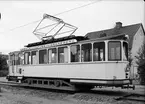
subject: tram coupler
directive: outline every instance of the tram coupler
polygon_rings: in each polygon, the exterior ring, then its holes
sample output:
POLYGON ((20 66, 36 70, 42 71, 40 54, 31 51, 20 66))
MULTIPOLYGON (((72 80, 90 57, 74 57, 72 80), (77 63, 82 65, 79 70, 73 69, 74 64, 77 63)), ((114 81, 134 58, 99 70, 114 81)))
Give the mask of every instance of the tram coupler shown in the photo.
POLYGON ((120 88, 125 89, 130 89, 128 88, 135 90, 135 85, 124 85, 120 88))

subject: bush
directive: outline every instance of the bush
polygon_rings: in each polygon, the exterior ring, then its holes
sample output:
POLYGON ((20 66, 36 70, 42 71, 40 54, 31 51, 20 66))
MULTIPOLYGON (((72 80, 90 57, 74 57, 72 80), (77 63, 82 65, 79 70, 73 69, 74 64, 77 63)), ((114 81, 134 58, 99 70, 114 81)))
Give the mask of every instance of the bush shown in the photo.
POLYGON ((7 61, 8 59, 8 55, 4 55, 0 54, 0 77, 3 77, 8 75, 8 66, 7 61))
POLYGON ((145 85, 145 42, 140 50, 139 49, 138 56, 136 56, 137 60, 136 62, 138 66, 138 71, 140 82, 140 84, 145 85))
POLYGON ((8 70, 0 70, 0 77, 6 77, 8 74, 8 70))

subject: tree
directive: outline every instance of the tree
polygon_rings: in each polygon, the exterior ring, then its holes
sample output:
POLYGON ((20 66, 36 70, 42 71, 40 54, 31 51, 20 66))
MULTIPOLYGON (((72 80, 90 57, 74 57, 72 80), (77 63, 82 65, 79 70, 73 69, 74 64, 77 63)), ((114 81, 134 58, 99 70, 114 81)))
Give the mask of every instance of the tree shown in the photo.
POLYGON ((138 72, 140 79, 140 83, 145 85, 145 43, 144 43, 141 48, 140 48, 138 52, 138 56, 136 56, 137 60, 136 62, 138 66, 138 72))
POLYGON ((0 78, 2 76, 6 76, 8 73, 8 64, 7 66, 8 55, 4 55, 0 54, 0 78))

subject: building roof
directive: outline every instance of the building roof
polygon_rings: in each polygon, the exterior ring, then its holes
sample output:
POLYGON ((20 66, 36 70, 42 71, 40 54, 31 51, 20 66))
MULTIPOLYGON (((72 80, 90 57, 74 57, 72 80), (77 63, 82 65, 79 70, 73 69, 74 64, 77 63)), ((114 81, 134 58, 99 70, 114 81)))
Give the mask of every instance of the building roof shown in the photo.
POLYGON ((113 28, 112 29, 108 29, 99 31, 91 32, 86 34, 86 37, 90 39, 99 38, 103 36, 109 36, 114 35, 125 34, 129 36, 129 48, 131 49, 132 48, 132 44, 133 38, 136 33, 141 26, 143 30, 144 31, 143 27, 141 23, 130 25, 126 26, 122 26, 122 23, 120 22, 118 22, 117 21, 116 26, 117 24, 118 23, 121 25, 119 29, 117 26, 113 28))

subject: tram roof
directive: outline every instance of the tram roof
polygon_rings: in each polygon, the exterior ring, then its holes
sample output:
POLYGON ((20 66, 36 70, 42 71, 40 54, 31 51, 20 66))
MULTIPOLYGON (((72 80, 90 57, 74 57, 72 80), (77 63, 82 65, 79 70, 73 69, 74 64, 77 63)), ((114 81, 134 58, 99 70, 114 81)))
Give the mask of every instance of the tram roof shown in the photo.
POLYGON ((46 40, 40 41, 42 42, 31 43, 25 46, 25 47, 29 47, 27 48, 32 47, 42 45, 53 43, 59 42, 63 41, 70 40, 74 39, 78 41, 76 42, 80 42, 84 41, 82 42, 89 41, 96 41, 109 40, 113 40, 111 39, 116 40, 116 39, 119 40, 125 40, 125 38, 126 34, 118 34, 120 35, 108 36, 104 36, 99 38, 89 39, 88 37, 82 36, 73 36, 69 37, 71 36, 56 39, 46 40))
POLYGON ((76 36, 72 35, 72 36, 65 37, 54 39, 56 38, 53 38, 49 40, 44 40, 39 42, 31 43, 25 46, 26 47, 31 47, 36 46, 43 45, 51 43, 60 42, 58 41, 63 41, 67 40, 76 39, 77 41, 88 40, 88 38, 83 36, 76 36))

